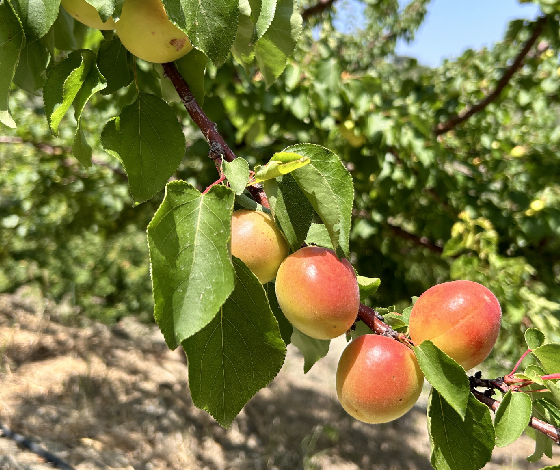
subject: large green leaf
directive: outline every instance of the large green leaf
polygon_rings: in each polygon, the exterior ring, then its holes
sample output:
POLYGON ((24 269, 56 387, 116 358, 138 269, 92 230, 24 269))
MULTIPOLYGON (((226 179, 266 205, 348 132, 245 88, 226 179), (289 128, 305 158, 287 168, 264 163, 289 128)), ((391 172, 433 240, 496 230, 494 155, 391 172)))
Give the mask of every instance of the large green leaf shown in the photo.
POLYGON ((419 346, 414 347, 414 351, 421 369, 429 383, 433 386, 451 407, 457 412, 461 419, 465 419, 467 406, 470 394, 469 380, 464 369, 431 342, 427 340, 422 342, 419 346))
POLYGON ((97 59, 97 65, 100 72, 107 81, 107 86, 102 92, 104 95, 113 93, 126 86, 132 81, 132 75, 129 69, 128 62, 129 54, 118 38, 102 41, 99 49, 97 59))
POLYGON ((202 51, 194 50, 176 61, 175 64, 182 77, 183 77, 188 84, 190 89, 199 105, 202 106, 204 102, 204 79, 206 67, 208 62, 208 58, 202 51))
POLYGON ((330 344, 330 340, 323 340, 310 337, 293 326, 293 332, 291 338, 291 343, 298 348, 304 359, 304 373, 307 373, 316 362, 327 355, 330 344))
POLYGON ((291 344, 291 337, 294 329, 291 323, 287 319, 281 309, 278 303, 276 296, 275 289, 275 284, 272 282, 270 282, 266 284, 265 283, 264 287, 269 303, 272 312, 276 318, 278 323, 281 335, 286 345, 291 344))
POLYGON ((231 162, 231 163, 224 160, 222 164, 224 174, 228 181, 232 190, 238 195, 242 194, 246 187, 250 176, 249 163, 245 159, 238 157, 231 162))
POLYGON ((16 124, 10 114, 8 104, 8 98, 10 86, 15 72, 20 52, 24 45, 25 41, 25 37, 21 25, 6 0, 0 6, 0 122, 11 128, 15 128, 16 124))
POLYGON ((340 160, 337 155, 322 146, 309 144, 301 144, 289 147, 283 151, 296 153, 311 159, 310 163, 303 167, 298 169, 291 173, 328 230, 334 249, 340 248, 346 257, 349 253, 349 239, 353 200, 353 186, 352 177, 340 160))
POLYGON ((537 348, 532 351, 532 354, 537 357, 537 358, 542 365, 547 374, 551 374, 560 373, 560 344, 554 343, 549 343, 551 344, 546 344, 537 348))
POLYGON ((469 398, 466 416, 464 421, 434 388, 432 389, 428 407, 428 427, 431 444, 431 462, 436 470, 446 469, 453 470, 478 470, 485 466, 490 460, 495 443, 495 437, 491 414, 487 406, 479 402, 470 394, 469 398))
POLYGON ((197 333, 212 320, 234 288, 234 271, 230 259, 228 246, 231 234, 231 217, 234 201, 234 193, 224 186, 215 186, 206 194, 202 194, 188 183, 179 181, 167 184, 165 198, 148 226, 148 237, 155 308, 154 316, 170 348, 174 348, 184 340, 197 333))
POLYGON ((133 104, 126 106, 118 117, 108 122, 102 131, 101 142, 106 151, 121 160, 128 175, 131 194, 136 202, 142 202, 152 197, 163 188, 168 180, 176 170, 184 155, 186 146, 185 139, 181 126, 173 109, 164 101, 154 95, 141 93, 133 104))
POLYGON ((277 321, 270 309, 263 287, 252 273, 240 260, 233 258, 236 279, 234 291, 219 310, 213 321, 202 330, 182 343, 187 354, 189 366, 189 383, 193 404, 207 411, 224 427, 229 427, 235 417, 256 392, 270 383, 282 367, 286 352, 286 346, 281 337, 277 321))
POLYGON ((32 42, 41 38, 47 33, 57 18, 59 13, 60 0, 10 0, 23 26, 27 42, 32 42))
POLYGON ((239 18, 239 0, 163 0, 166 11, 171 21, 186 33, 194 47, 207 55, 215 65, 221 65, 227 58, 236 35, 239 18))
POLYGON ((47 65, 49 57, 49 51, 42 41, 36 41, 31 43, 26 44, 20 53, 18 65, 13 80, 15 84, 29 93, 34 93, 44 86, 45 80, 43 73, 47 65))
POLYGON ((516 441, 521 435, 529 423, 532 411, 532 404, 531 399, 526 393, 508 391, 504 396, 496 413, 495 420, 496 446, 500 447, 504 447, 516 441))

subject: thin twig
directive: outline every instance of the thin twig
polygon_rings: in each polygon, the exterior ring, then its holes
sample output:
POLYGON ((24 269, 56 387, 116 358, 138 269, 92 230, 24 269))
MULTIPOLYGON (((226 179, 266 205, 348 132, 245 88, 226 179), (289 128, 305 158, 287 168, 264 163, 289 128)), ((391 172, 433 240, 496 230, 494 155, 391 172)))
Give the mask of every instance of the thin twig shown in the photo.
POLYGON ((489 94, 480 102, 466 109, 462 112, 445 123, 441 123, 435 127, 433 131, 436 136, 443 134, 455 128, 456 126, 470 118, 474 114, 482 110, 495 99, 499 96, 517 70, 521 67, 525 58, 543 30, 548 18, 544 16, 539 18, 535 25, 532 35, 514 61, 510 67, 506 71, 498 83, 494 91, 489 94))
POLYGON ((405 344, 410 347, 415 346, 412 342, 406 335, 399 333, 391 328, 391 327, 382 321, 382 317, 373 309, 363 304, 359 304, 358 318, 368 326, 371 330, 377 334, 390 337, 405 344))
POLYGON ((334 4, 336 0, 319 0, 316 4, 303 10, 301 15, 304 21, 307 21, 310 17, 318 15, 330 8, 334 4))

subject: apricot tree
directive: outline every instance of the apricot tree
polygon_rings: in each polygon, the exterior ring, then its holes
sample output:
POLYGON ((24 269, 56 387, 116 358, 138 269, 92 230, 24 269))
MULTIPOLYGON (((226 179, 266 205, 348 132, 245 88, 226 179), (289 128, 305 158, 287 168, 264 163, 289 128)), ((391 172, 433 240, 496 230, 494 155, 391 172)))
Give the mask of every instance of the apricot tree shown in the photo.
MULTIPOLYGON (((209 412, 222 426, 229 426, 245 404, 260 389, 268 385, 282 367, 288 343, 294 344, 304 354, 306 371, 328 350, 329 338, 342 334, 354 339, 343 354, 337 376, 337 392, 344 408, 363 421, 380 422, 398 418, 416 402, 424 376, 432 387, 428 410, 433 466, 437 469, 478 469, 490 460, 493 448, 513 442, 525 431, 538 442, 533 461, 551 453, 551 442, 560 443, 559 343, 546 342, 544 333, 535 328, 524 328, 530 363, 525 370, 486 380, 478 371, 469 377, 464 368, 478 364, 492 348, 500 324, 494 300, 487 316, 474 308, 458 311, 456 321, 473 320, 467 331, 445 324, 450 314, 439 307, 452 297, 453 309, 470 295, 442 283, 436 300, 421 308, 433 292, 401 312, 367 306, 381 281, 355 274, 350 249, 355 190, 363 191, 365 182, 359 173, 355 178, 336 153, 318 144, 296 143, 270 155, 267 164, 252 168, 248 159, 238 158, 201 106, 208 84, 218 75, 230 52, 239 66, 237 79, 271 86, 282 74, 302 29, 302 19, 321 13, 335 2, 324 0, 300 12, 296 1, 172 0, 142 2, 158 10, 164 31, 153 30, 154 42, 142 35, 154 24, 126 15, 130 5, 136 14, 137 0, 84 0, 107 26, 112 17, 116 31, 99 32, 79 26, 57 1, 33 3, 17 0, 0 0, 0 123, 15 128, 19 116, 11 116, 8 104, 12 83, 33 93, 42 91, 45 117, 53 133, 70 130, 74 133, 73 154, 85 168, 93 164, 90 142, 99 139, 105 151, 123 166, 135 204, 143 203, 165 189, 165 195, 147 229, 156 320, 170 348, 183 347, 188 357, 191 395, 195 405, 209 412), (218 174, 215 182, 203 192, 188 181, 170 181, 185 155, 186 140, 174 101, 180 101, 209 144, 205 149, 218 174), (269 259, 275 267, 287 253, 274 284, 274 269, 262 275, 245 255, 255 248, 269 254, 269 248, 259 248, 263 234, 248 238, 236 251, 236 210, 253 211, 272 228, 280 252, 269 259), (102 98, 111 115, 101 131, 85 133, 84 108, 102 98), (430 319, 421 315, 435 316, 433 331, 425 338, 421 329, 430 319), (454 334, 465 340, 458 354, 446 347, 456 344, 454 334), (61 127, 61 122, 73 106, 73 120, 61 127), (471 330, 480 326, 484 329, 480 343, 471 330), (166 49, 179 54, 165 55, 155 39, 166 49), (166 92, 155 84, 167 83, 166 92)), ((503 90, 546 26, 557 32, 560 3, 542 0, 543 16, 537 20, 522 50, 498 84, 503 90)), ((489 105, 496 94, 446 120, 442 110, 432 132, 421 119, 413 122, 419 132, 441 136, 489 105)), ((483 224, 464 217, 456 230, 457 240, 445 249, 459 256, 468 244, 490 245, 469 232, 469 225, 483 224)), ((426 1, 414 1, 398 27, 402 36, 422 17, 426 1)), ((411 160, 432 161, 431 151, 418 144, 410 130, 411 160)), ((343 90, 347 97, 368 98, 360 89, 379 86, 374 78, 343 90)), ((362 60, 367 61, 374 48, 387 45, 384 41, 354 44, 362 60)), ((353 129, 352 149, 366 140, 341 109, 344 130, 353 129)), ((367 122, 374 135, 392 124, 388 113, 367 122)), ((370 181, 394 171, 391 164, 403 157, 390 147, 383 170, 370 181)), ((359 102, 361 116, 375 107, 374 102, 359 102)), ((384 15, 383 8, 373 8, 369 14, 384 15)), ((334 120, 314 125, 341 126, 334 120)), ((320 71, 328 79, 330 62, 320 71)), ((245 106, 267 106, 266 95, 261 102, 245 106)))

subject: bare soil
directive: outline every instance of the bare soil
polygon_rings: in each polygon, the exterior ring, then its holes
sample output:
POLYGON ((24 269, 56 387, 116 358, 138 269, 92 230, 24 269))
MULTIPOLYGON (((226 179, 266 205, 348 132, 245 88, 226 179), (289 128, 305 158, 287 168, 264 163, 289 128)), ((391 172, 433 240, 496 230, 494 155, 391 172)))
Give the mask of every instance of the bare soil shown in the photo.
MULTIPOLYGON (((209 415, 193 406, 189 393, 186 360, 179 350, 169 351, 156 327, 127 318, 112 327, 76 318, 71 309, 21 295, 0 295, 0 423, 29 438, 77 469, 135 469, 228 470, 247 469, 422 470, 431 468, 425 411, 426 393, 410 412, 399 420, 383 425, 366 425, 348 416, 336 401, 334 381, 337 360, 344 346, 344 340, 333 341, 329 355, 314 366, 308 374, 303 375, 303 360, 296 349, 290 346, 285 365, 274 381, 249 402, 228 430, 221 428, 209 415)), ((542 460, 540 464, 529 464, 524 458, 533 452, 534 442, 524 437, 505 449, 496 449, 487 469, 537 469, 545 465, 560 464, 560 457, 542 460)), ((18 448, 12 440, 0 437, 0 469, 44 470, 53 467, 32 453, 18 448)))

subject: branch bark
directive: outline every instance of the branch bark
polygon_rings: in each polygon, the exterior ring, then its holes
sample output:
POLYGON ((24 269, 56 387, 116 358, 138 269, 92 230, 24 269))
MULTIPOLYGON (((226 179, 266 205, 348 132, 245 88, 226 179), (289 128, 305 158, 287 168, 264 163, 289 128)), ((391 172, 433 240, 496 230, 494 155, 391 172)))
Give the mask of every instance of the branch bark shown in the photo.
POLYGON ((489 94, 482 100, 478 103, 466 109, 462 112, 445 123, 441 123, 434 128, 433 133, 437 136, 441 135, 453 129, 458 125, 470 118, 474 114, 482 110, 498 97, 509 82, 512 77, 521 67, 525 58, 542 32, 547 21, 546 15, 539 18, 535 25, 533 33, 510 67, 506 71, 498 83, 494 91, 489 94))
POLYGON ((332 7, 336 0, 319 0, 316 4, 303 10, 302 14, 301 14, 304 21, 307 21, 310 17, 315 16, 332 7))

